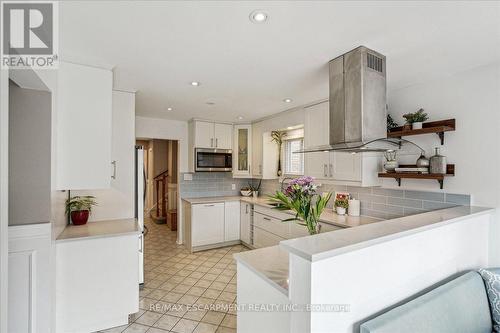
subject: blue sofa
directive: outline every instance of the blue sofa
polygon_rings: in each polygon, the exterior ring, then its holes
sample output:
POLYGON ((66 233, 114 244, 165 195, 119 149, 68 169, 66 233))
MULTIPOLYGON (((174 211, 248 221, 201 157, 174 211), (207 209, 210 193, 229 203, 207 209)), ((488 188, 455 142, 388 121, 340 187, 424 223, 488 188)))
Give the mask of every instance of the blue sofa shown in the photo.
POLYGON ((400 333, 404 332, 419 333, 492 333, 492 320, 485 286, 482 278, 479 273, 472 271, 436 288, 425 294, 360 325, 360 333, 400 333))

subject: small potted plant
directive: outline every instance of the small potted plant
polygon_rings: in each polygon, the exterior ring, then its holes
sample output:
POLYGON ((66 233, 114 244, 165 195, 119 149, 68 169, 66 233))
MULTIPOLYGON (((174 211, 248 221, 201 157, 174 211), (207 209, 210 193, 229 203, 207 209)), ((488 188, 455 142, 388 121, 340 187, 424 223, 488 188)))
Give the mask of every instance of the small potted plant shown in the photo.
POLYGON ((90 214, 93 206, 97 205, 97 203, 94 196, 75 196, 66 200, 66 212, 71 218, 72 223, 75 225, 83 225, 87 223, 90 214))
POLYGON ((413 130, 414 129, 422 129, 423 123, 425 121, 429 119, 428 114, 424 112, 424 108, 420 108, 417 112, 413 113, 409 113, 402 116, 404 117, 408 124, 411 124, 413 130))
POLYGON ((335 205, 336 211, 338 215, 345 215, 348 207, 348 201, 349 199, 347 195, 343 194, 339 194, 336 196, 335 205))
POLYGON ((394 129, 400 126, 394 121, 394 120, 390 114, 387 114, 387 131, 390 132, 394 129))
POLYGON ((240 191, 241 195, 247 197, 248 197, 252 195, 252 189, 248 186, 241 188, 240 191))
POLYGON ((406 130, 410 130, 412 128, 413 118, 414 113, 406 113, 408 114, 404 114, 403 117, 405 120, 405 124, 403 125, 403 129, 406 130))
POLYGON ((249 190, 250 189, 252 193, 254 198, 257 198, 259 194, 260 186, 261 188, 262 179, 260 179, 258 184, 257 186, 253 186, 250 182, 248 185, 249 190))
POLYGON ((286 131, 272 131, 271 134, 271 141, 275 142, 278 146, 278 163, 277 176, 280 177, 282 176, 281 157, 281 151, 284 138, 288 135, 286 131))

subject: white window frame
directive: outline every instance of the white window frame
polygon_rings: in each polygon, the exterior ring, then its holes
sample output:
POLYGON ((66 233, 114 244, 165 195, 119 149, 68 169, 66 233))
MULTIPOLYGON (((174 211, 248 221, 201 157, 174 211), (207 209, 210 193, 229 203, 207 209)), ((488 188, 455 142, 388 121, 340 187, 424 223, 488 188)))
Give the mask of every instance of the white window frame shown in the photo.
POLYGON ((302 136, 295 136, 291 137, 288 137, 284 138, 282 148, 281 154, 282 166, 283 176, 300 176, 304 175, 305 163, 303 155, 302 154, 301 168, 301 172, 294 173, 290 172, 288 172, 287 167, 288 166, 286 152, 287 151, 286 146, 290 141, 294 141, 301 140, 302 142, 302 149, 304 146, 304 137, 302 136))

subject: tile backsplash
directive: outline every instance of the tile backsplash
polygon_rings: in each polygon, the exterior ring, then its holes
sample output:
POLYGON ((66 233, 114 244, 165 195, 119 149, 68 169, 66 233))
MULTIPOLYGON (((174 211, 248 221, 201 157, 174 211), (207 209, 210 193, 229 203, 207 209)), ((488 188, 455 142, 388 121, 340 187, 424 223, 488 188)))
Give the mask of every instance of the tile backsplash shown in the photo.
MULTIPOLYGON (((423 191, 392 189, 377 187, 360 187, 340 185, 322 184, 318 191, 323 192, 333 192, 337 191, 348 192, 355 198, 361 201, 361 215, 387 219, 416 214, 428 211, 460 205, 470 205, 470 195, 423 191)), ((247 186, 250 181, 255 187, 260 180, 254 179, 232 178, 232 174, 224 172, 216 172, 212 173, 192 173, 193 181, 184 181, 184 174, 181 174, 179 183, 181 197, 188 198, 214 196, 228 196, 240 194, 240 188, 247 186), (235 184, 235 190, 232 190, 232 184, 235 184)), ((261 196, 274 193, 280 189, 280 183, 276 180, 262 180, 260 192, 261 196)), ((333 207, 334 199, 329 201, 329 208, 333 207)))
POLYGON ((231 172, 199 172, 195 173, 192 173, 193 180, 188 181, 184 180, 184 173, 180 173, 179 185, 179 189, 181 197, 188 198, 215 196, 226 196, 239 195, 242 187, 248 186, 248 182, 252 182, 252 179, 237 178, 233 178, 231 172), (235 190, 232 190, 232 184, 235 184, 235 190))
MULTIPOLYGON (((360 187, 340 185, 323 184, 319 189, 320 192, 333 192, 338 191, 350 193, 353 197, 361 201, 361 215, 387 219, 416 214, 428 211, 460 205, 470 205, 470 195, 423 191, 392 189, 377 187, 360 187)), ((275 180, 263 180, 260 192, 264 194, 271 194, 280 189, 280 183, 275 180)), ((332 209, 334 200, 331 199, 328 206, 332 209)))

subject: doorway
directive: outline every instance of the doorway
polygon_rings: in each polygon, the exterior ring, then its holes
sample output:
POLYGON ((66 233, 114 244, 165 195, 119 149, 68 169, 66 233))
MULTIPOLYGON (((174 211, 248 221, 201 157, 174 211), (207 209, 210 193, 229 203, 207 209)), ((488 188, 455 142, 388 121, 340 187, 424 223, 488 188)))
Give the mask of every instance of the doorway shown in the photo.
POLYGON ((177 230, 178 218, 177 210, 178 194, 178 140, 150 139, 137 139, 136 144, 144 147, 144 166, 146 182, 145 191, 144 214, 145 219, 150 219, 157 224, 166 224, 171 231, 177 230))

